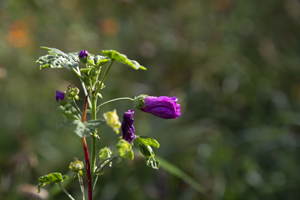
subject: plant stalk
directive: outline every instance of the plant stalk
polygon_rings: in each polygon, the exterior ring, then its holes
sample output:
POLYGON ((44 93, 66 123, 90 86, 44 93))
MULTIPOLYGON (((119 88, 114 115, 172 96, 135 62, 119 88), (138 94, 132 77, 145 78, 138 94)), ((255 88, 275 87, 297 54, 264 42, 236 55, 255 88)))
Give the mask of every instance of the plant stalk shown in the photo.
MULTIPOLYGON (((92 169, 91 173, 94 174, 95 170, 96 162, 96 152, 97 136, 97 131, 96 129, 92 137, 92 158, 91 169, 92 169)), ((93 121, 94 120, 97 118, 96 115, 97 96, 97 95, 93 96, 92 96, 91 100, 92 106, 91 111, 93 121)), ((92 181, 93 183, 94 181, 94 176, 93 174, 92 181)))
POLYGON ((61 182, 59 182, 59 185, 60 187, 64 192, 71 200, 75 200, 62 186, 61 182))
MULTIPOLYGON (((87 178, 88 190, 88 199, 91 200, 92 200, 92 184, 91 173, 90 166, 89 155, 86 140, 84 136, 82 139, 81 137, 84 152, 86 165, 87 178)), ((87 103, 87 99, 88 97, 86 96, 84 104, 83 111, 82 122, 85 122, 86 120, 87 103)))

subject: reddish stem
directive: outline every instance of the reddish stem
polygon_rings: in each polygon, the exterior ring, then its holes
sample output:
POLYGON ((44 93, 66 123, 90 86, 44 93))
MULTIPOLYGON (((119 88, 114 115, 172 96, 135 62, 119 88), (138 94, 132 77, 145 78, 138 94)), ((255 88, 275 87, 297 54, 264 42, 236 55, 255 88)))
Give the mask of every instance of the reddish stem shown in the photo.
MULTIPOLYGON (((88 199, 91 200, 92 200, 92 186, 91 181, 92 183, 91 174, 90 166, 89 155, 87 145, 85 137, 84 137, 82 138, 81 138, 84 151, 86 166, 87 177, 88 187, 88 199)), ((86 120, 87 103, 87 96, 85 99, 83 110, 82 122, 85 122, 86 120)))

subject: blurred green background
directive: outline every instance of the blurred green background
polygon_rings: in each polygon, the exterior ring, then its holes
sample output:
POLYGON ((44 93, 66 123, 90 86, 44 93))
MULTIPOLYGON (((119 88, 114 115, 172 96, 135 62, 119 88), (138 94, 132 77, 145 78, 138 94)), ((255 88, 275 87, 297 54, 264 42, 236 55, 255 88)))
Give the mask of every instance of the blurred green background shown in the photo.
MULTIPOLYGON (((80 86, 75 74, 63 69, 47 69, 40 71, 35 59, 48 53, 39 46, 55 47, 67 53, 85 49, 94 54, 100 54, 103 49, 115 49, 147 67, 147 71, 136 71, 124 65, 114 64, 106 81, 106 87, 103 91, 103 101, 124 96, 134 97, 140 94, 178 96, 182 114, 177 120, 164 120, 136 110, 135 119, 136 134, 149 136, 157 139, 161 145, 156 154, 177 166, 197 181, 207 190, 201 194, 184 181, 162 169, 157 171, 147 167, 142 159, 137 155, 135 160, 113 164, 99 180, 95 193, 95 199, 110 200, 140 199, 195 200, 288 199, 298 199, 300 195, 299 187, 300 181, 299 167, 300 99, 300 5, 298 0, 267 0, 263 1, 203 0, 115 0, 111 1, 47 0, 0 0, 0 7, 0 163, 0 199, 9 200, 35 199, 28 196, 36 193, 37 177, 56 171, 68 174, 68 166, 74 157, 84 160, 80 139, 69 129, 57 129, 56 125, 64 118, 56 109, 58 105, 54 98, 56 90, 66 90, 67 85, 80 86)), ((99 149, 105 145, 115 148, 117 137, 109 126, 99 129, 99 149)), ((116 108, 119 115, 132 108, 132 102, 123 101, 104 106, 102 113, 116 108)), ((56 185, 43 187, 53 196, 47 199, 68 199, 56 185)), ((65 188, 77 199, 81 199, 78 182, 75 180, 65 188)))

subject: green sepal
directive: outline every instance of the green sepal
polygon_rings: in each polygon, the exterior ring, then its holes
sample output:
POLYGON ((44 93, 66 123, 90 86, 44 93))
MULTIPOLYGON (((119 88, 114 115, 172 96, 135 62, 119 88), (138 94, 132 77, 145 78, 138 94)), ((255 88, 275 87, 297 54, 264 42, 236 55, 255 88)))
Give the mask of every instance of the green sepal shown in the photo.
POLYGON ((120 139, 117 144, 117 146, 116 144, 117 150, 120 156, 121 157, 123 158, 132 160, 134 158, 134 154, 132 149, 132 145, 125 140, 124 139, 120 139))
POLYGON ((149 95, 140 95, 134 98, 134 106, 139 109, 142 108, 146 107, 146 105, 144 99, 149 95))
POLYGON ((40 192, 40 188, 41 186, 45 186, 46 184, 55 183, 64 182, 62 181, 69 178, 65 175, 60 174, 62 173, 55 172, 53 173, 51 173, 47 175, 42 176, 38 178, 39 182, 38 189, 38 193, 40 192))
POLYGON ((84 169, 84 165, 82 161, 80 161, 76 158, 74 158, 74 162, 71 162, 69 166, 69 169, 74 172, 77 173, 82 174, 82 169, 84 169))
POLYGON ((129 66, 137 70, 139 69, 143 70, 147 70, 146 68, 140 65, 137 61, 128 59, 126 55, 120 53, 114 50, 103 50, 102 53, 108 57, 114 60, 129 66))
POLYGON ((44 46, 40 47, 49 51, 48 52, 49 54, 39 57, 37 61, 35 62, 40 64, 40 68, 41 70, 45 68, 65 68, 70 70, 79 66, 78 52, 69 53, 65 53, 55 48, 43 47, 44 46))
POLYGON ((104 160, 111 157, 112 153, 113 152, 109 149, 111 148, 105 147, 101 149, 100 148, 99 154, 99 158, 102 160, 104 160))

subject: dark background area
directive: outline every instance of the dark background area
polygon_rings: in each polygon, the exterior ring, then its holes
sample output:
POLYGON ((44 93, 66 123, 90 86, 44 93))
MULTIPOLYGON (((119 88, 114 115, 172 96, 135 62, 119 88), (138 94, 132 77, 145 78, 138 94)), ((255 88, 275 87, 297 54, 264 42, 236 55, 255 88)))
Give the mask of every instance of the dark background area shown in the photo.
MULTIPOLYGON (((136 71, 124 65, 114 64, 106 80, 106 88, 102 91, 103 101, 124 96, 132 97, 142 94, 157 96, 178 96, 182 114, 177 120, 164 120, 136 110, 135 119, 136 134, 149 136, 157 139, 161 145, 156 154, 177 166, 207 189, 201 194, 182 180, 161 169, 157 171, 147 167, 138 154, 134 160, 115 163, 100 177, 95 193, 95 199, 130 199, 211 200, 224 199, 229 200, 258 199, 298 199, 300 178, 299 170, 300 94, 300 25, 300 5, 298 0, 267 0, 263 1, 203 0, 115 0, 111 1, 47 0, 0 0, 0 7, 0 185, 0 199, 9 200, 33 199, 24 193, 35 193, 39 176, 58 171, 71 177, 68 167, 74 156, 84 160, 80 138, 69 129, 57 129, 56 125, 63 119, 57 110, 58 105, 55 99, 55 90, 65 90, 68 85, 80 86, 76 76, 66 69, 47 69, 40 71, 36 59, 48 53, 39 46, 55 47, 67 53, 87 49, 90 53, 99 54, 105 49, 115 49, 147 67, 147 71, 136 71)), ((101 139, 98 143, 99 149, 105 145, 114 148, 118 136, 107 126, 99 129, 101 139)), ((132 107, 131 102, 123 101, 104 106, 102 112, 110 111, 116 108, 119 116, 132 107)), ((78 182, 75 180, 65 188, 77 199, 81 199, 78 182)), ((47 199, 68 199, 60 190, 54 197, 56 185, 43 187, 53 196, 47 199)))

